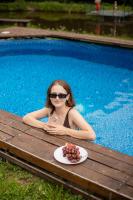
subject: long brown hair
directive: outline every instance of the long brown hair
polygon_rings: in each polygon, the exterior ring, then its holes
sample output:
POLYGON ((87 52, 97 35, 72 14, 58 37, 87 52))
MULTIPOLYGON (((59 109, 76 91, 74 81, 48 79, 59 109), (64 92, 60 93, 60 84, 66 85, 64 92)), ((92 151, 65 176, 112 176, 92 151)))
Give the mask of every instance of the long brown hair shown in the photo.
POLYGON ((72 92, 70 86, 63 80, 56 80, 54 81, 53 81, 51 85, 49 87, 47 91, 47 92, 46 107, 54 109, 54 107, 50 100, 49 95, 51 92, 51 88, 55 85, 59 85, 63 87, 63 88, 68 92, 66 93, 70 95, 68 100, 66 102, 66 106, 70 107, 74 107, 75 106, 75 102, 73 98, 72 92))

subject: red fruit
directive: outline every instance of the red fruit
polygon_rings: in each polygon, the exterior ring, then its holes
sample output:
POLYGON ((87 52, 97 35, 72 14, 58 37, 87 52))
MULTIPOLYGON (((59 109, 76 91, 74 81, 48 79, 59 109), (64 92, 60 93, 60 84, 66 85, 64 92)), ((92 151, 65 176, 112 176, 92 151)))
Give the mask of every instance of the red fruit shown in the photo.
POLYGON ((63 154, 64 157, 68 157, 66 158, 71 161, 73 163, 75 163, 79 161, 81 157, 80 154, 79 148, 77 147, 76 146, 76 145, 70 143, 66 143, 64 147, 62 148, 63 154))
POLYGON ((67 143, 67 147, 71 149, 72 148, 77 147, 73 144, 69 143, 67 143))

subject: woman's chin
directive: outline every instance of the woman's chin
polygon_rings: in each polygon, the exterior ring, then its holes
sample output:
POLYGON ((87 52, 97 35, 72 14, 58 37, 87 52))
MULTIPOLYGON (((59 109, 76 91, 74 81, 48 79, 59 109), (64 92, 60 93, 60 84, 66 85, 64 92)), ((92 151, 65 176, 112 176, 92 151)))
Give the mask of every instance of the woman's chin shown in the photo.
POLYGON ((63 104, 57 103, 53 105, 56 107, 54 108, 58 108, 63 106, 61 105, 63 104))

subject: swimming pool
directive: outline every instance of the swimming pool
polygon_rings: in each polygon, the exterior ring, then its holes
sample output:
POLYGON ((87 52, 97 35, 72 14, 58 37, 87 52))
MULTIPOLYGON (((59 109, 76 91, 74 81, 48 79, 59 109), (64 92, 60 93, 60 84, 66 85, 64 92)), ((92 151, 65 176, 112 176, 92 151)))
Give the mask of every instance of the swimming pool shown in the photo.
POLYGON ((91 125, 94 127, 97 135, 96 143, 121 152, 125 153, 129 155, 133 155, 133 73, 133 50, 99 45, 80 42, 76 42, 64 40, 46 38, 48 39, 31 39, 9 40, 0 40, 0 109, 3 109, 21 116, 28 112, 42 108, 45 102, 45 97, 47 88, 51 82, 56 79, 64 79, 71 85, 77 105, 77 108, 91 125))

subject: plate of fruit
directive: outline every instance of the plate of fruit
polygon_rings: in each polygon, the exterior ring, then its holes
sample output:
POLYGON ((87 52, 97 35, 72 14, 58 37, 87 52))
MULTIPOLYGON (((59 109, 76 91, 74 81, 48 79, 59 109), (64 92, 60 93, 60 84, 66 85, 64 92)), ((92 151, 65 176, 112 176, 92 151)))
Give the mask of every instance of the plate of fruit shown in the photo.
POLYGON ((77 164, 82 162, 86 160, 88 156, 88 152, 83 148, 79 146, 69 143, 66 143, 65 146, 58 147, 54 152, 54 158, 61 163, 66 164, 77 164))

